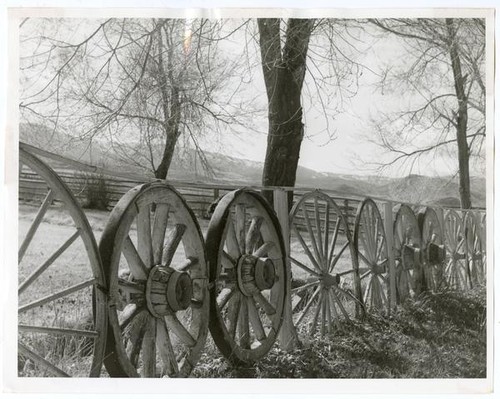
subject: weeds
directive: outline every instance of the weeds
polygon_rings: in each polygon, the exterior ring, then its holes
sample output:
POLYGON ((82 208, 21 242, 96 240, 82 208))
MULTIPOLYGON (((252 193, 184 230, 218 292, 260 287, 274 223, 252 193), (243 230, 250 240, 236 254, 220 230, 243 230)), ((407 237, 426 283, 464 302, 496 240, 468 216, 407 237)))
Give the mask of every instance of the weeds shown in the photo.
POLYGON ((486 306, 485 287, 477 287, 469 292, 444 291, 436 294, 423 294, 417 298, 408 300, 389 318, 374 314, 369 315, 362 321, 343 322, 342 327, 324 338, 317 336, 302 341, 300 347, 288 352, 282 351, 277 345, 266 357, 250 367, 233 367, 224 359, 213 345, 208 347, 194 372, 194 376, 209 378, 217 377, 234 378, 486 378, 486 335, 484 327, 484 317, 486 306))
POLYGON ((80 178, 78 190, 79 194, 78 197, 81 198, 81 206, 88 209, 107 210, 110 204, 110 200, 108 188, 106 180, 104 176, 100 174, 88 173, 83 173, 80 178))

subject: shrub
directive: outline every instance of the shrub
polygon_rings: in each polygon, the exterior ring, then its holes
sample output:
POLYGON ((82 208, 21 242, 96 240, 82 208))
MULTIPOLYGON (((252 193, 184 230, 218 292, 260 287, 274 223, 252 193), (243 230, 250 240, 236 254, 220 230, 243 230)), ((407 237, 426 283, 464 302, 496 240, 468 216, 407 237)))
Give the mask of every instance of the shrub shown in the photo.
POLYGON ((101 174, 85 173, 81 175, 79 183, 79 190, 78 197, 81 198, 81 207, 89 209, 107 210, 110 203, 109 191, 105 177, 101 174))

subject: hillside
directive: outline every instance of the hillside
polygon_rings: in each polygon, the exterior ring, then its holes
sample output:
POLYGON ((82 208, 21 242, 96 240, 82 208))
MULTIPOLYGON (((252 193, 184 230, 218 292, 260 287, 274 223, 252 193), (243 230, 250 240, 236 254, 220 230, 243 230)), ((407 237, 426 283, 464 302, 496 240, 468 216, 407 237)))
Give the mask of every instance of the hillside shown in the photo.
MULTIPOLYGON (((431 177, 413 174, 402 178, 392 178, 372 176, 359 176, 321 172, 299 166, 297 173, 296 186, 301 187, 329 189, 346 196, 372 196, 402 202, 459 207, 458 177, 431 177)), ((74 138, 39 125, 20 124, 20 140, 46 150, 86 163, 127 172, 152 176, 152 171, 134 164, 132 160, 140 160, 140 153, 135 145, 121 146, 119 152, 105 143, 95 140, 74 138)), ((169 175, 171 179, 247 185, 260 185, 263 163, 210 152, 205 154, 212 171, 207 174, 194 150, 183 149, 176 152, 169 175)), ((483 177, 471 177, 472 202, 474 207, 485 207, 486 183, 483 177)), ((160 157, 159 153, 154 157, 160 157)))

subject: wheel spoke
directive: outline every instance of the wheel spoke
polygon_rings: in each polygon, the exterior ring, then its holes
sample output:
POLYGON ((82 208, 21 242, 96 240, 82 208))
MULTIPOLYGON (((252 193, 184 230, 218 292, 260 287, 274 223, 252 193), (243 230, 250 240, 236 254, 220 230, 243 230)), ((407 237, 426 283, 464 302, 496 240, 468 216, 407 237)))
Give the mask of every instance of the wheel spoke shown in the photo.
POLYGON ((310 327, 310 331, 309 332, 310 336, 313 336, 316 329, 316 327, 321 309, 322 308, 324 293, 322 289, 320 288, 319 292, 319 296, 318 305, 316 308, 314 315, 313 320, 310 327))
POLYGON ((178 266, 176 266, 176 268, 178 271, 185 272, 189 271, 192 267, 197 266, 199 263, 199 259, 196 257, 188 257, 185 261, 178 266))
POLYGON ((127 348, 127 356, 136 370, 138 368, 138 364, 140 352, 142 347, 147 325, 145 316, 141 321, 141 323, 137 323, 133 328, 129 329, 128 336, 130 343, 127 348))
MULTIPOLYGON (((351 321, 349 315, 346 310, 336 292, 332 291, 330 294, 334 302, 333 305, 334 309, 335 307, 335 301, 337 304, 339 309, 347 321, 351 321)), ((338 288, 336 289, 341 292, 348 298, 349 294, 338 288)))
POLYGON ((30 359, 34 362, 46 368, 56 376, 61 377, 71 377, 62 370, 51 363, 41 356, 36 353, 32 351, 27 347, 21 343, 18 343, 18 352, 22 354, 30 359))
POLYGON ((250 340, 249 321, 248 306, 247 302, 246 297, 242 296, 240 303, 240 309, 238 317, 238 330, 239 346, 245 349, 250 349, 250 340))
POLYGON ((315 219, 317 234, 317 241, 320 258, 321 262, 325 265, 325 253, 323 247, 323 240, 321 230, 321 224, 319 212, 319 204, 316 196, 314 198, 315 219))
POLYGON ((119 317, 119 321, 120 329, 124 330, 137 315, 142 312, 145 311, 143 307, 138 306, 137 304, 130 303, 126 305, 124 309, 121 313, 119 317))
POLYGON ((299 240, 304 250, 304 251, 309 258, 311 262, 321 274, 322 271, 322 267, 321 269, 320 265, 314 257, 303 238, 294 223, 293 225, 292 223, 291 227, 294 232, 299 240))
POLYGON ((45 304, 83 289, 92 285, 96 283, 97 279, 93 278, 78 284, 72 286, 68 288, 55 293, 56 294, 49 295, 45 297, 22 306, 18 308, 18 313, 21 313, 33 308, 44 305, 45 304))
POLYGON ((320 290, 321 292, 321 287, 318 286, 312 295, 302 311, 296 323, 296 326, 300 325, 300 324, 309 310, 313 304, 314 301, 319 294, 320 290))
POLYGON ((93 338, 98 337, 99 333, 97 331, 89 330, 73 329, 53 327, 47 327, 28 325, 18 325, 18 330, 25 332, 31 332, 51 334, 59 335, 80 336, 89 337, 93 338))
POLYGON ((329 290, 326 295, 326 300, 328 305, 328 313, 330 316, 330 321, 329 319, 330 324, 335 323, 335 324, 339 329, 340 327, 340 319, 339 314, 336 308, 334 298, 335 296, 331 290, 329 290), (333 316, 332 318, 332 314, 333 312, 333 316))
POLYGON ((331 262, 335 249, 340 227, 340 217, 337 217, 334 230, 330 244, 328 256, 327 260, 329 265, 331 262))
POLYGON ((153 264, 157 265, 161 263, 163 250, 163 245, 168 222, 169 211, 170 207, 168 204, 158 203, 156 206, 155 214, 153 223, 152 236, 153 258, 153 264))
POLYGON ((53 253, 47 261, 46 261, 28 276, 20 285, 18 289, 18 295, 19 295, 51 265, 79 236, 81 231, 77 230, 68 240, 53 253))
POLYGON ((133 243, 129 235, 124 239, 123 252, 124 255, 132 275, 136 280, 147 280, 147 268, 140 256, 133 243))
POLYGON ((318 284, 319 284, 319 280, 314 280, 316 281, 309 282, 303 285, 292 289, 291 292, 294 293, 302 292, 302 291, 318 284))
POLYGON ((326 202, 325 217, 324 223, 325 225, 324 234, 323 251, 323 255, 328 265, 330 259, 328 243, 329 243, 329 228, 330 220, 329 216, 330 210, 330 205, 328 201, 326 202))
POLYGON ((171 263, 177 249, 187 228, 185 224, 176 224, 174 228, 170 234, 164 247, 162 262, 162 265, 168 267, 171 263))
POLYGON ((260 216, 253 217, 248 231, 246 235, 245 241, 245 245, 248 252, 252 253, 254 248, 256 245, 260 237, 260 229, 263 222, 264 218, 260 216))
POLYGON ((323 271, 322 262, 322 258, 319 251, 315 236, 312 229, 311 223, 309 217, 309 215, 305 206, 305 203, 302 203, 301 206, 302 211, 304 215, 305 220, 307 229, 309 234, 313 250, 316 257, 315 257, 319 270, 323 271))
POLYGON ((138 283, 127 280, 126 279, 118 278, 118 281, 119 289, 126 293, 131 294, 144 294, 145 290, 145 288, 144 284, 138 284, 138 283))
POLYGON ((268 252, 276 245, 272 242, 266 242, 264 243, 252 254, 256 257, 263 257, 264 255, 268 255, 268 252))
POLYGON ((358 251, 358 254, 361 259, 367 266, 371 266, 372 264, 364 255, 361 251, 358 251))
POLYGON ((142 346, 142 357, 143 363, 141 373, 141 377, 155 377, 156 369, 156 347, 155 343, 156 339, 156 319, 150 316, 149 315, 146 324, 146 331, 143 339, 142 346))
POLYGON ((349 245, 349 241, 346 241, 340 250, 335 256, 331 262, 328 271, 328 273, 330 273, 334 270, 335 266, 345 250, 349 245))
POLYGON ((319 278, 321 275, 315 271, 314 271, 305 265, 301 262, 291 256, 289 257, 290 261, 310 274, 315 276, 319 278))
POLYGON ((259 316, 259 313, 256 307, 255 301, 251 298, 246 298, 248 309, 248 315, 254 332, 257 340, 262 341, 266 340, 266 336, 262 322, 259 316))
POLYGON ((253 298, 257 303, 264 311, 268 316, 275 315, 276 311, 275 307, 266 299, 262 293, 259 292, 255 294, 254 293, 253 298))
POLYGON ((167 375, 172 376, 179 374, 179 370, 178 365, 175 354, 168 331, 165 324, 165 320, 158 319, 156 322, 156 344, 164 368, 162 371, 162 375, 166 373, 167 375))
POLYGON ((235 294, 237 288, 233 287, 231 288, 223 288, 219 294, 217 298, 217 303, 219 310, 221 312, 231 297, 235 294))
POLYGON ((193 347, 196 345, 196 341, 190 333, 179 320, 175 315, 165 315, 165 321, 168 327, 168 329, 172 331, 185 345, 189 347, 193 347))
POLYGON ((52 203, 54 196, 52 190, 49 190, 44 200, 23 241, 19 249, 18 254, 18 263, 21 263, 22 260, 30 243, 38 228, 43 219, 44 216, 49 207, 52 203))
POLYGON ((321 305, 321 309, 320 328, 320 335, 323 336, 324 336, 325 332, 326 314, 326 305, 325 290, 322 290, 322 296, 320 304, 321 305))
POLYGON ((332 333, 332 327, 333 323, 334 323, 339 326, 338 316, 336 310, 331 301, 330 295, 331 293, 329 289, 328 291, 325 298, 325 304, 327 324, 327 329, 328 333, 332 333), (332 311, 334 315, 332 318, 332 311))
POLYGON ((241 256, 242 254, 240 250, 236 233, 235 226, 233 221, 229 216, 228 219, 228 225, 227 230, 228 228, 226 239, 227 250, 232 257, 237 258, 241 256))
POLYGON ((236 232, 238 240, 239 248, 241 255, 246 253, 245 243, 246 233, 245 235, 246 225, 246 208, 245 204, 241 203, 235 206, 236 228, 236 232))
POLYGON ((148 269, 152 266, 153 262, 153 254, 151 234, 151 222, 150 205, 140 208, 137 217, 138 252, 146 267, 148 269))
POLYGON ((222 252, 221 261, 222 266, 226 269, 232 269, 236 266, 236 262, 227 252, 223 250, 222 252))
POLYGON ((238 323, 238 317, 240 306, 241 294, 238 293, 237 295, 233 295, 229 301, 228 310, 228 324, 229 322, 228 329, 229 333, 233 340, 235 339, 237 325, 238 323))

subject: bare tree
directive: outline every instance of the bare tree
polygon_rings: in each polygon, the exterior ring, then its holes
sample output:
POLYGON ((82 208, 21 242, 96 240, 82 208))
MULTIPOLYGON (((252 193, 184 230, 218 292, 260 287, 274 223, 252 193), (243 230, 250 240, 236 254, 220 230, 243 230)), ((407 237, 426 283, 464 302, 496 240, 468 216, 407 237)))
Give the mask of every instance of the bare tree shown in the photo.
POLYGON ((209 170, 209 165, 199 144, 199 138, 205 129, 216 130, 222 126, 243 123, 239 117, 246 111, 239 101, 228 101, 238 86, 228 86, 227 81, 237 76, 237 62, 224 57, 218 49, 218 40, 225 30, 223 22, 200 19, 193 20, 173 19, 111 19, 95 23, 87 20, 74 27, 65 26, 66 20, 38 20, 39 32, 36 36, 26 34, 25 40, 36 40, 36 47, 22 59, 27 84, 37 79, 44 85, 34 83, 22 93, 20 108, 23 116, 29 120, 37 119, 46 123, 51 122, 54 128, 73 128, 80 138, 106 134, 118 153, 129 161, 152 170, 157 178, 166 178, 179 138, 183 134, 189 137, 203 165, 209 170))
POLYGON ((369 21, 387 34, 404 41, 407 52, 403 60, 397 65, 390 66, 384 71, 380 90, 401 94, 406 98, 412 98, 414 102, 401 101, 401 105, 406 108, 399 112, 387 113, 381 112, 375 119, 377 138, 376 142, 394 155, 389 164, 413 162, 426 155, 439 153, 445 150, 455 154, 458 164, 460 199, 462 208, 471 208, 470 180, 469 171, 471 159, 476 156, 482 156, 482 148, 485 135, 485 100, 486 96, 484 80, 485 42, 485 21, 481 19, 386 19, 369 21))
POLYGON ((356 53, 362 52, 353 44, 360 40, 352 33, 360 28, 346 20, 320 19, 258 19, 259 39, 262 66, 268 102, 268 141, 262 181, 264 186, 294 186, 302 142, 305 136, 303 103, 305 98, 312 100, 322 110, 326 123, 326 129, 330 140, 335 139, 335 132, 330 123, 343 108, 344 100, 355 95, 357 91, 358 78, 363 67, 354 60, 356 53))

